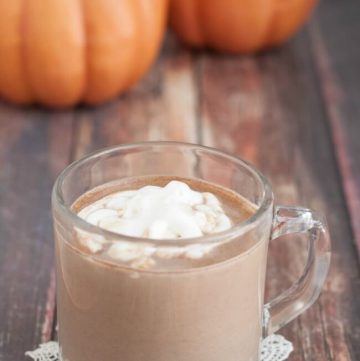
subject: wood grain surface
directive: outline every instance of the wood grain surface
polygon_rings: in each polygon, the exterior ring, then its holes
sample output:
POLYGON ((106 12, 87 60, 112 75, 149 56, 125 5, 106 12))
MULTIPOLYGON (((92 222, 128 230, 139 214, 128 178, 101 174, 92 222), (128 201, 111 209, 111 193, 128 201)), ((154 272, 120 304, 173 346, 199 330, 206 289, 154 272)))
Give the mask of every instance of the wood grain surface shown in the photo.
MULTIPOLYGON (((132 90, 115 101, 96 108, 80 107, 74 110, 55 112, 38 108, 16 108, 2 102, 0 107, 0 361, 16 361, 27 360, 23 353, 54 337, 55 326, 55 283, 53 271, 53 241, 50 208, 51 187, 57 175, 67 164, 89 152, 106 146, 145 140, 178 140, 205 144, 229 151, 257 165, 271 180, 278 204, 304 205, 327 214, 332 239, 333 253, 330 273, 319 301, 304 314, 280 331, 295 344, 289 361, 360 361, 360 283, 359 270, 360 238, 360 143, 358 139, 360 132, 360 49, 356 44, 360 43, 360 8, 356 0, 343 2, 328 0, 323 2, 309 26, 284 47, 254 56, 238 57, 205 52, 191 52, 180 46, 170 34, 167 38, 161 56, 148 75, 132 90)), ((267 282, 268 299, 288 287, 300 274, 306 253, 302 239, 285 237, 271 243, 267 282)))

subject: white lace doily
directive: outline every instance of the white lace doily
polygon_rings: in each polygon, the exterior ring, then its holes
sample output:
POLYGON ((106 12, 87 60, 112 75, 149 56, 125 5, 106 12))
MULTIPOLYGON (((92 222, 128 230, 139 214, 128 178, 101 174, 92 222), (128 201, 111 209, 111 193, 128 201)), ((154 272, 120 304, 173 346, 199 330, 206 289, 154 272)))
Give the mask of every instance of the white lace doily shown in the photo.
MULTIPOLYGON (((273 335, 264 339, 262 342, 261 354, 260 361, 281 361, 286 360, 289 356, 293 349, 292 343, 286 340, 283 336, 277 335, 273 335)), ((31 358, 36 361, 60 361, 59 355, 59 351, 58 342, 53 341, 40 345, 38 349, 24 353, 31 358)))

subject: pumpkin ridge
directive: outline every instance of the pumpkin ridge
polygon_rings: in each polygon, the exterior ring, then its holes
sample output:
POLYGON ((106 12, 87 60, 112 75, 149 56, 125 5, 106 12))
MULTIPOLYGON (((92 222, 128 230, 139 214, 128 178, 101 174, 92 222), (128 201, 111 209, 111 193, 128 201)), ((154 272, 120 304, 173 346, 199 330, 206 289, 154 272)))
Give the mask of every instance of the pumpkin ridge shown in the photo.
POLYGON ((9 3, 4 1, 0 3, 0 15, 6 20, 0 21, 0 93, 2 97, 7 98, 12 101, 23 105, 32 103, 33 98, 29 86, 23 81, 24 73, 24 65, 21 46, 22 39, 21 28, 21 11, 23 8, 22 0, 13 0, 9 3))
POLYGON ((125 80, 130 72, 135 66, 132 60, 132 55, 128 52, 133 48, 136 41, 134 37, 134 32, 139 25, 135 22, 137 15, 133 10, 134 4, 133 0, 117 3, 110 0, 96 0, 91 4, 87 3, 84 5, 85 13, 85 23, 86 31, 89 36, 87 44, 88 57, 87 58, 89 73, 88 82, 84 97, 84 102, 88 104, 95 104, 109 100, 114 97, 125 88, 125 80), (100 19, 105 19, 105 16, 110 16, 107 22, 99 21, 98 14, 101 14, 100 19), (126 23, 122 23, 121 18, 126 23))
POLYGON ((84 37, 84 60, 83 58, 84 64, 84 75, 83 88, 81 92, 81 94, 79 98, 79 102, 83 102, 86 94, 86 89, 88 88, 89 78, 89 60, 88 35, 86 29, 85 16, 85 12, 83 2, 85 0, 80 0, 80 19, 83 31, 84 37))
POLYGON ((134 4, 136 12, 141 15, 136 18, 137 22, 136 27, 136 38, 134 42, 135 46, 133 48, 131 56, 133 60, 133 66, 136 62, 140 66, 136 67, 134 66, 131 72, 128 73, 128 75, 124 81, 124 87, 131 87, 136 81, 138 77, 137 73, 139 70, 138 68, 142 69, 142 63, 148 63, 143 60, 137 57, 137 54, 141 53, 141 47, 140 45, 143 39, 142 36, 146 30, 144 26, 145 21, 145 17, 139 2, 134 4))
POLYGON ((130 88, 136 81, 137 76, 136 74, 138 70, 135 64, 139 61, 137 55, 141 53, 141 49, 139 49, 139 43, 141 40, 144 29, 143 25, 144 21, 144 16, 141 8, 140 7, 139 2, 134 2, 132 10, 135 14, 139 14, 134 16, 136 23, 136 27, 135 25, 136 30, 134 36, 135 38, 133 42, 134 45, 132 49, 130 57, 132 60, 131 62, 133 66, 131 71, 128 72, 126 77, 123 78, 123 83, 120 88, 130 88))
POLYGON ((199 26, 197 26, 197 30, 199 38, 201 43, 200 46, 206 46, 206 48, 209 44, 208 35, 205 30, 204 26, 204 22, 205 20, 201 14, 201 10, 200 12, 201 7, 200 0, 196 0, 194 3, 194 11, 195 15, 194 16, 197 20, 199 24, 199 26))
MULTIPOLYGON (((162 43, 164 32, 163 30, 166 25, 167 16, 168 8, 168 0, 157 0, 156 4, 158 5, 161 10, 160 11, 159 19, 156 19, 155 27, 153 23, 151 29, 153 31, 150 37, 147 41, 146 46, 148 46, 147 57, 144 57, 140 63, 139 69, 135 75, 131 77, 130 81, 128 86, 131 86, 139 80, 139 78, 143 77, 148 68, 154 63, 157 52, 158 53, 162 43), (156 38, 155 44, 148 45, 149 41, 154 37, 156 38), (161 23, 159 26, 159 22, 161 23)), ((143 8, 141 12, 143 15, 143 21, 141 21, 141 32, 138 33, 139 38, 143 40, 144 34, 148 34, 148 31, 144 25, 144 24, 148 22, 145 15, 147 13, 143 8)), ((141 49, 137 49, 135 54, 141 53, 141 49)), ((146 5, 146 0, 144 2, 146 5)))
POLYGON ((29 94, 31 98, 30 102, 37 102, 36 95, 32 87, 32 86, 28 71, 28 62, 27 64, 28 59, 26 56, 25 50, 25 46, 24 35, 26 31, 26 24, 25 20, 26 10, 24 3, 24 0, 21 0, 22 3, 20 15, 20 35, 21 41, 19 47, 20 45, 20 56, 22 60, 21 62, 23 67, 23 80, 27 87, 30 94, 29 94))

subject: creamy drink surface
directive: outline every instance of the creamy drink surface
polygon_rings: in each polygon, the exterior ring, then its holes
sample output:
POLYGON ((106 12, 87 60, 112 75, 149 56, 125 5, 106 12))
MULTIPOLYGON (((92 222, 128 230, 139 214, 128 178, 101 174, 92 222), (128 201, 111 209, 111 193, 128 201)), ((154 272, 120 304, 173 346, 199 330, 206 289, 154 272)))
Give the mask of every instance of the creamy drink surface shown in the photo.
POLYGON ((237 241, 201 245, 201 241, 179 247, 157 247, 155 239, 173 241, 216 234, 237 225, 251 216, 255 211, 255 207, 234 192, 207 182, 193 179, 159 176, 138 178, 109 184, 94 189, 80 197, 73 205, 73 211, 88 222, 109 231, 139 238, 135 243, 128 239, 109 242, 105 237, 75 230, 69 240, 57 231, 56 251, 57 255, 59 337, 63 361, 258 361, 261 326, 264 280, 267 246, 267 240, 256 240, 254 233, 237 241))

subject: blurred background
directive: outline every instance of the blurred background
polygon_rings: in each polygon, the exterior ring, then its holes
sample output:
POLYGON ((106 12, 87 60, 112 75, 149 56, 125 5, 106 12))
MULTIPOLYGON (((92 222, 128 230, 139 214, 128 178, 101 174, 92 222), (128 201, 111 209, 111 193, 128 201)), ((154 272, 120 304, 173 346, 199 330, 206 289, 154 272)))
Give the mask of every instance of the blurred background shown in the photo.
MULTIPOLYGON (((360 360, 360 279, 359 274, 360 214, 360 3, 356 0, 292 0, 282 1, 260 0, 217 1, 193 0, 115 0, 79 2, 74 0, 25 2, 0 0, 0 321, 0 361, 25 361, 24 352, 55 337, 55 283, 53 269, 53 242, 50 207, 50 191, 55 178, 65 166, 89 152, 111 145, 149 140, 174 140, 204 144, 231 152, 259 167, 272 182, 277 203, 310 207, 326 214, 332 236, 333 254, 330 273, 319 301, 309 311, 280 331, 295 345, 290 361, 360 360)), ((284 238, 271 245, 267 285, 269 298, 290 285, 301 272, 306 251, 302 245, 284 238)))

